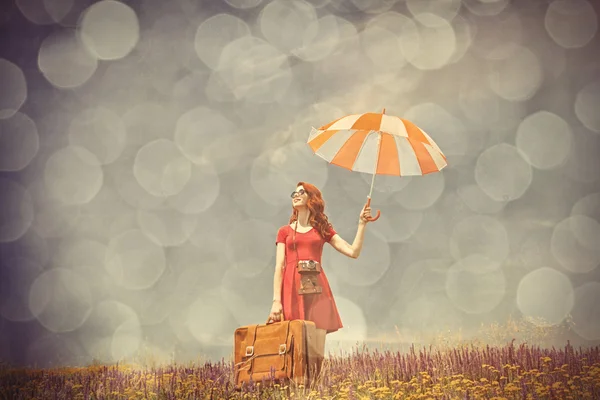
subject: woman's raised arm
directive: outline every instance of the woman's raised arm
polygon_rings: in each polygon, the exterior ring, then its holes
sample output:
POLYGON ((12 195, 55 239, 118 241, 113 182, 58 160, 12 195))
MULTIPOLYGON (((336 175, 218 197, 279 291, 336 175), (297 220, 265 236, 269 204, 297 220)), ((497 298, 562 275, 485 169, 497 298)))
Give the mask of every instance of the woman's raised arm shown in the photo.
POLYGON ((362 210, 360 216, 356 235, 352 245, 347 242, 337 234, 332 237, 329 243, 340 253, 355 259, 359 257, 362 249, 364 238, 364 234, 366 225, 369 221, 371 208, 365 205, 362 210))

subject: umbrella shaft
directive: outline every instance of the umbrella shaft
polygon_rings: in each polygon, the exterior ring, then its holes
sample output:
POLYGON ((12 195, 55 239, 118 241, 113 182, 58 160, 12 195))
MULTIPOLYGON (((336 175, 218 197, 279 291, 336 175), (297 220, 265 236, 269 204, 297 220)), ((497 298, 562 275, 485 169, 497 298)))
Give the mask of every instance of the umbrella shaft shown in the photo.
POLYGON ((375 176, 377 174, 373 173, 371 186, 369 194, 369 198, 371 198, 374 184, 375 176))
POLYGON ((380 154, 380 150, 381 134, 377 132, 376 133, 378 136, 378 147, 377 145, 378 150, 376 154, 375 161, 375 165, 374 167, 372 179, 371 186, 368 198, 371 198, 374 185, 375 175, 376 175, 379 158, 380 154))

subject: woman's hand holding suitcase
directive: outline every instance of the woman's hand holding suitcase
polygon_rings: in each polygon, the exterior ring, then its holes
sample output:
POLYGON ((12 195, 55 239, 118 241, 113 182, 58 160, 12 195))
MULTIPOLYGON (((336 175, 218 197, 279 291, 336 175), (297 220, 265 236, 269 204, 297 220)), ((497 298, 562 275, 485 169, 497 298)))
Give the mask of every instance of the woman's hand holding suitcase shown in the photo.
POLYGON ((278 300, 274 300, 273 303, 270 314, 269 315, 269 321, 273 321, 274 322, 279 321, 281 320, 282 310, 282 306, 281 301, 278 300))

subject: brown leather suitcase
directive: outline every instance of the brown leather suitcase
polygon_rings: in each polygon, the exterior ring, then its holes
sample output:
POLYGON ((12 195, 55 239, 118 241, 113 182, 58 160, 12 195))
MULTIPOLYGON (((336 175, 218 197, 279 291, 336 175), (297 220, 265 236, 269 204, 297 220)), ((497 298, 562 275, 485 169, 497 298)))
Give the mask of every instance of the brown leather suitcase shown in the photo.
POLYGON ((282 317, 282 322, 276 322, 252 325, 241 327, 235 330, 234 339, 234 383, 237 390, 248 385, 251 379, 255 383, 264 381, 266 385, 278 381, 282 382, 289 381, 308 387, 311 381, 319 374, 323 356, 318 354, 316 339, 316 327, 314 322, 305 320, 297 320, 285 321, 282 317))

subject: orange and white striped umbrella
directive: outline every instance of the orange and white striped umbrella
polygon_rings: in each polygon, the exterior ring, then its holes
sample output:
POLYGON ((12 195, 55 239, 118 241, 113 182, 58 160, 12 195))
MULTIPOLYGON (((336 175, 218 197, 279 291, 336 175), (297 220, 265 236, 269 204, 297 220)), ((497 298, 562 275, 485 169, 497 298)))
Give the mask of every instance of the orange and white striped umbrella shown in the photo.
POLYGON ((422 130, 410 121, 395 116, 385 115, 385 110, 381 113, 369 113, 345 116, 318 129, 313 129, 308 140, 308 144, 316 154, 330 163, 354 171, 373 174, 402 176, 423 175, 439 171, 447 165, 445 156, 434 141, 422 130))
POLYGON ((307 143, 316 154, 330 163, 354 171, 373 174, 373 179, 368 199, 369 205, 372 192, 375 175, 411 176, 427 174, 440 171, 447 165, 446 157, 434 141, 422 130, 410 121, 386 114, 385 109, 380 113, 369 113, 349 115, 336 120, 318 129, 313 128, 311 132, 307 143))

